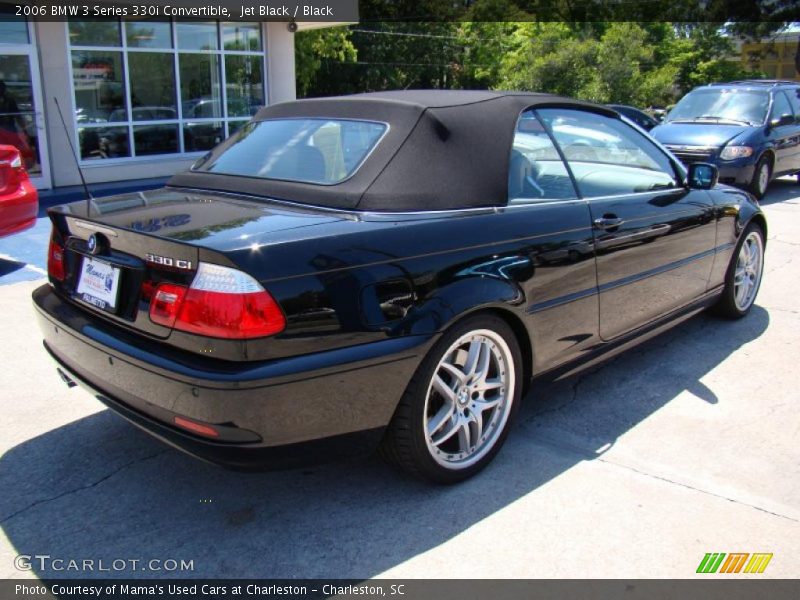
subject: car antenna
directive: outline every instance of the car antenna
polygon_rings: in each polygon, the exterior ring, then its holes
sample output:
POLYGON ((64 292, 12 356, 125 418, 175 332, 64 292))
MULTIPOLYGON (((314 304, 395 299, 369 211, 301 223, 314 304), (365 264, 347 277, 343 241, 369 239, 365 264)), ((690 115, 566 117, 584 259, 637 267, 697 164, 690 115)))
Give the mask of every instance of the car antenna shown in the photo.
POLYGON ((69 145, 86 195, 86 216, 89 217, 91 209, 91 203, 94 199, 87 184, 79 162, 77 153, 73 144, 61 109, 57 97, 54 96, 54 101, 58 111, 65 133, 69 145))

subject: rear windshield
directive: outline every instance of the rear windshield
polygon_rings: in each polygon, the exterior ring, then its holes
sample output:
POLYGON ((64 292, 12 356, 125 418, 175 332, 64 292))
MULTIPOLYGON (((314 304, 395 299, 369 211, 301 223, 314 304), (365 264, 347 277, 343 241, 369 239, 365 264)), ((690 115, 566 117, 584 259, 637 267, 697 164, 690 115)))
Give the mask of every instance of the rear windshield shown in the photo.
POLYGON ((308 118, 257 121, 249 123, 234 134, 232 142, 222 153, 213 152, 195 165, 192 170, 233 175, 321 184, 336 184, 350 177, 357 169, 380 139, 387 128, 386 124, 368 121, 308 118))
POLYGON ((706 88, 692 91, 681 99, 669 113, 667 117, 668 122, 692 121, 705 122, 730 122, 751 125, 761 124, 765 121, 769 105, 769 95, 767 91, 717 88, 706 88))

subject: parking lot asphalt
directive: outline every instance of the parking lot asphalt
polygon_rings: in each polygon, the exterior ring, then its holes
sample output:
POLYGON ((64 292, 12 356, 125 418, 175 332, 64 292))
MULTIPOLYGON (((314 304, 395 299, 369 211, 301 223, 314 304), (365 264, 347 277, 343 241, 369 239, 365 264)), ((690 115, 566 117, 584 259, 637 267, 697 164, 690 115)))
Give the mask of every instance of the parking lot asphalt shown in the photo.
POLYGON ((800 431, 800 186, 792 178, 775 182, 763 204, 769 221, 765 276, 756 305, 747 319, 732 322, 701 315, 587 373, 531 390, 516 426, 496 461, 476 478, 455 487, 434 487, 399 475, 374 457, 292 471, 242 474, 207 465, 162 445, 104 408, 85 391, 65 388, 41 345, 30 302, 30 291, 42 284, 47 224, 0 242, 0 394, 3 410, 0 443, 0 577, 233 577, 584 578, 797 577, 800 573, 800 463, 797 442, 800 431), (707 552, 773 553, 773 557, 763 575, 696 575, 697 566, 707 552), (123 570, 95 571, 54 570, 49 560, 103 560, 106 567, 126 563, 123 570), (171 560, 193 561, 192 571, 142 570, 171 560), (26 571, 14 566, 19 555, 50 555, 26 571))

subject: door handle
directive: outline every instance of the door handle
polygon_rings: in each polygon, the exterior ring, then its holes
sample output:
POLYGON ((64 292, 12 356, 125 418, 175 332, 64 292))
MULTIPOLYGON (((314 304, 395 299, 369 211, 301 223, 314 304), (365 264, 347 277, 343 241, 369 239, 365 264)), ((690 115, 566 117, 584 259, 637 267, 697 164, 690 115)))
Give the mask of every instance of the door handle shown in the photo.
POLYGON ((596 228, 605 230, 618 227, 625 221, 623 219, 618 217, 615 215, 610 214, 608 215, 603 215, 602 217, 595 219, 593 223, 596 228))

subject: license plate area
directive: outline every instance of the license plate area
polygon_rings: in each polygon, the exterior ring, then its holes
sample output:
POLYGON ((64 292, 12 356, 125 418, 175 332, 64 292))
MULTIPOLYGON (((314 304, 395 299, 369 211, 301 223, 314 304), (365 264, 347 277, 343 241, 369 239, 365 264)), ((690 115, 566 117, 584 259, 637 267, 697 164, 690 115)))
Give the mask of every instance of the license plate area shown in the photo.
POLYGON ((121 285, 121 269, 107 262, 83 255, 81 263, 75 294, 79 300, 96 308, 113 314, 117 314, 119 307, 119 293, 121 285))

